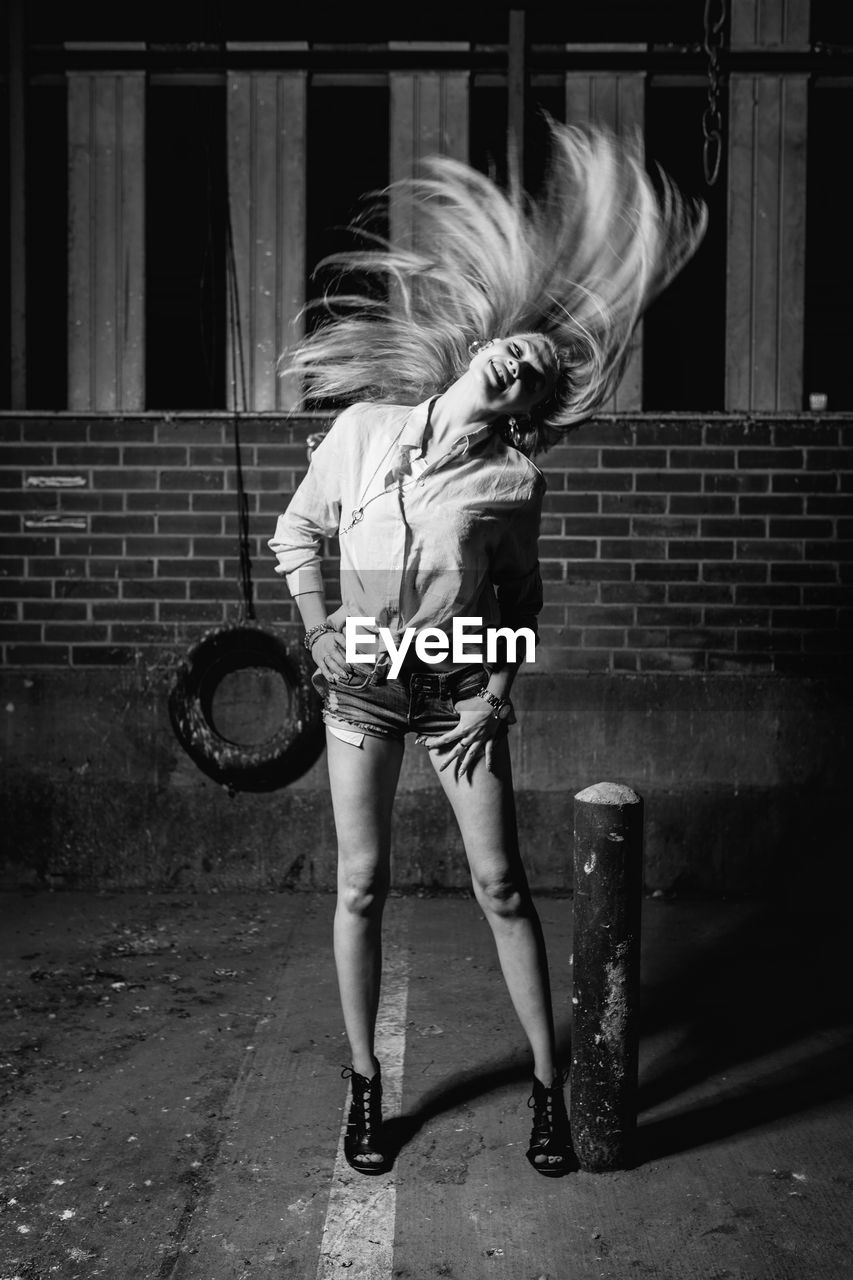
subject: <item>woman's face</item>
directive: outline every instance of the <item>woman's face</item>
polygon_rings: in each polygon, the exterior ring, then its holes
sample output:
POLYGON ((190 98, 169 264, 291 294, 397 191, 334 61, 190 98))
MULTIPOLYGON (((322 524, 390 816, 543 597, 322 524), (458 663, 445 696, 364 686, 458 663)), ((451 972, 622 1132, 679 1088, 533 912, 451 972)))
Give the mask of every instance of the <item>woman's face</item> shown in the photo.
POLYGON ((536 334, 522 334, 489 341, 473 356, 468 371, 476 380, 477 386, 487 408, 495 414, 522 415, 528 412, 549 395, 556 384, 557 368, 550 346, 536 334))

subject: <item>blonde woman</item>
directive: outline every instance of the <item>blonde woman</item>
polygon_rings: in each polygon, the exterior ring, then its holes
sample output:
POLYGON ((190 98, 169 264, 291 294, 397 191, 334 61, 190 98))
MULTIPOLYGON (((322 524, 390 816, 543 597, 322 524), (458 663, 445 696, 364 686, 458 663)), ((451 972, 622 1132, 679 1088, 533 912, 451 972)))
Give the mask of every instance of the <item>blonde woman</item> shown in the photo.
POLYGON ((426 749, 459 824, 476 898, 491 928, 507 990, 531 1049, 533 1126, 527 1158, 539 1174, 559 1177, 571 1166, 570 1136, 555 1045, 547 957, 518 842, 508 736, 515 719, 510 690, 521 660, 507 645, 496 645, 487 660, 471 659, 472 641, 503 629, 534 633, 543 598, 536 547, 545 481, 531 457, 592 412, 611 393, 625 365, 632 333, 642 310, 694 251, 705 228, 705 208, 684 201, 663 174, 652 184, 637 147, 601 132, 551 125, 552 160, 542 197, 531 202, 513 179, 507 192, 461 163, 437 158, 396 194, 412 203, 420 247, 410 253, 381 242, 329 262, 382 285, 359 294, 324 300, 327 319, 286 357, 286 370, 303 378, 310 396, 349 403, 314 453, 308 471, 269 542, 300 612, 324 704, 330 785, 338 842, 338 887, 333 947, 350 1052, 351 1101, 344 1152, 353 1169, 368 1175, 388 1171, 394 1157, 383 1141, 380 1066, 373 1049, 381 970, 381 922, 389 880, 391 814, 407 733, 426 749), (339 536, 341 606, 328 614, 321 568, 323 538, 339 536), (357 617, 373 657, 366 663, 346 659, 345 623, 357 617), (452 649, 453 625, 466 618, 469 649, 461 659, 452 649))

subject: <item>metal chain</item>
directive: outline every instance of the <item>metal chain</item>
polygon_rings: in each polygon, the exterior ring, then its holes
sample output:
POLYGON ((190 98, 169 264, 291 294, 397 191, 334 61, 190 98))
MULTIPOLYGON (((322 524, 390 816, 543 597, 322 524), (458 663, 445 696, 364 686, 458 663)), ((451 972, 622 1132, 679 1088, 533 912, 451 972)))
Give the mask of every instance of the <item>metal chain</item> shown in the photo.
POLYGON ((716 183, 720 171, 723 147, 723 126, 720 102, 721 79, 720 56, 725 40, 726 0, 704 0, 704 32, 703 47, 708 57, 708 101, 702 116, 703 148, 703 165, 706 184, 711 187, 716 183), (711 17, 715 7, 717 11, 716 18, 711 17))

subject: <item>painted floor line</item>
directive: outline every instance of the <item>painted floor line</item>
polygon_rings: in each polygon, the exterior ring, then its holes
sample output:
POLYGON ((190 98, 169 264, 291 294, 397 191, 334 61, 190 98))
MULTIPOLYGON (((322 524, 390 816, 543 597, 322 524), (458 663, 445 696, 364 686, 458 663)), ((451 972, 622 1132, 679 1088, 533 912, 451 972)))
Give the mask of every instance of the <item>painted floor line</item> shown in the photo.
MULTIPOLYGON (((392 1280, 396 1204, 395 1171, 377 1178, 362 1176, 349 1167, 343 1153, 343 1142, 349 1105, 349 1094, 346 1101, 315 1280, 340 1280, 342 1267, 351 1280, 392 1280)), ((383 968, 382 991, 377 1021, 376 1054, 381 1063, 383 1090, 383 1116, 397 1115, 401 1109, 409 974, 408 957, 406 946, 408 907, 405 903, 392 903, 393 915, 389 914, 383 938, 383 968)))

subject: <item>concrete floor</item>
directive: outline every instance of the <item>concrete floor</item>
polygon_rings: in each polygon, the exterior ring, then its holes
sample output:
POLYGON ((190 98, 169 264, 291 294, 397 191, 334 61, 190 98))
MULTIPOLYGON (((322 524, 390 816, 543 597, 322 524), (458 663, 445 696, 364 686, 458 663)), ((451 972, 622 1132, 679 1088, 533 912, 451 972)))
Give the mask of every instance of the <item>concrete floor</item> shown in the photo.
MULTIPOLYGON (((488 928, 471 898, 393 898, 389 905, 386 962, 399 1025, 395 1051, 402 1066, 401 1153, 389 1178, 361 1179, 336 1159, 346 1088, 339 1071, 345 1061, 330 946, 332 900, 326 896, 13 893, 4 895, 2 940, 4 1029, 0 1068, 3 1094, 0 1280, 93 1277, 126 1280, 270 1280, 274 1277, 553 1280, 821 1280, 853 1278, 853 1055, 848 932, 839 914, 744 904, 645 901, 639 1159, 632 1171, 544 1180, 524 1160, 530 1120, 526 1053, 497 969, 488 928)), ((567 1049, 570 1023, 571 901, 551 898, 539 902, 549 946, 561 1043, 567 1049)))

